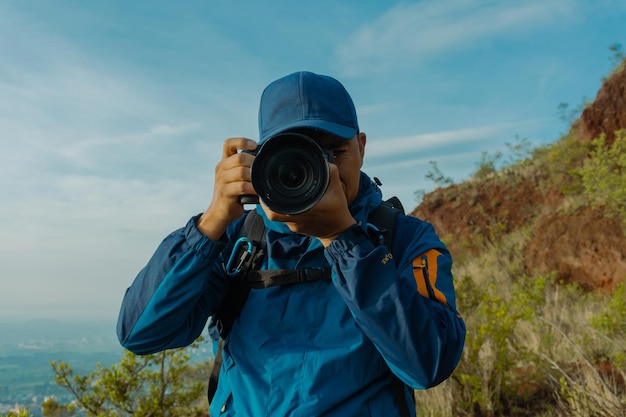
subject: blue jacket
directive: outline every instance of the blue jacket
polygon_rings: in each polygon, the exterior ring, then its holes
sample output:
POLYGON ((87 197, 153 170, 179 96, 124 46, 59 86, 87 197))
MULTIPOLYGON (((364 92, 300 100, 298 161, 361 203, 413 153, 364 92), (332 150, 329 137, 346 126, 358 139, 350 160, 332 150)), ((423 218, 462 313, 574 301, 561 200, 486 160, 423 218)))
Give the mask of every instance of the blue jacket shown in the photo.
MULTIPOLYGON (((264 219, 267 227, 268 257, 264 269, 289 269, 332 266, 332 282, 321 281, 252 290, 224 345, 223 360, 218 389, 211 406, 211 416, 399 416, 399 408, 392 372, 411 388, 424 389, 438 384, 451 374, 460 359, 465 337, 465 325, 456 310, 450 255, 430 224, 410 216, 399 215, 394 233, 393 254, 384 245, 374 246, 365 235, 352 228, 343 233, 325 250, 317 239, 290 232, 285 224, 264 219)), ((137 354, 146 354, 190 344, 200 335, 208 321, 210 334, 217 339, 213 317, 225 296, 230 282, 222 267, 228 258, 229 241, 236 238, 243 219, 232 223, 221 241, 211 241, 197 230, 194 219, 167 237, 127 291, 121 308, 117 329, 121 345, 137 354)), ((362 173, 359 192, 350 209, 356 220, 365 223, 368 215, 382 200, 380 190, 362 173)))

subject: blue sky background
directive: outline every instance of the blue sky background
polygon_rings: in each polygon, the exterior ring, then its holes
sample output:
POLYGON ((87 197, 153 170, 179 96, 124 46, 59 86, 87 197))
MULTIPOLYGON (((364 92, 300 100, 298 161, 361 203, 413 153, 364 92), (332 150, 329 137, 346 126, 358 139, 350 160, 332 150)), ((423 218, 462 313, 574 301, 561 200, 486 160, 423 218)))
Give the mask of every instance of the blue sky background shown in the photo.
POLYGON ((262 89, 271 81, 293 71, 308 70, 335 76, 349 89, 356 104, 362 130, 369 134, 364 171, 381 179, 386 196, 398 195, 410 211, 416 204, 414 192, 435 187, 424 177, 431 169, 429 161, 436 161, 442 173, 460 182, 475 170, 483 152, 505 151, 517 136, 538 145, 556 141, 568 127, 558 116, 559 102, 575 108, 586 98, 593 99, 611 67, 609 45, 625 42, 626 1, 620 0, 515 0, 331 1, 302 2, 292 1, 100 1, 60 0, 56 2, 5 0, 0 1, 0 260, 0 320, 26 318, 115 319, 123 293, 163 237, 206 207, 211 199, 214 164, 219 160, 223 140, 237 135, 257 139, 257 106, 262 89))

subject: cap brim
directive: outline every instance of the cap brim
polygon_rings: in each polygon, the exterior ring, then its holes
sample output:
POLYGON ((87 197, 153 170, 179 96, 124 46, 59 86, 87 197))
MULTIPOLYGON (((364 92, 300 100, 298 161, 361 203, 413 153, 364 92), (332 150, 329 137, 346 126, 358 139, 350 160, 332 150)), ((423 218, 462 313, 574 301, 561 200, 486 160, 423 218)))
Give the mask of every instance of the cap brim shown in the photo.
POLYGON ((317 129, 331 134, 347 140, 351 139, 358 133, 356 128, 334 123, 324 120, 301 120, 280 127, 280 128, 266 133, 260 140, 260 143, 275 135, 281 133, 291 130, 304 128, 317 129))

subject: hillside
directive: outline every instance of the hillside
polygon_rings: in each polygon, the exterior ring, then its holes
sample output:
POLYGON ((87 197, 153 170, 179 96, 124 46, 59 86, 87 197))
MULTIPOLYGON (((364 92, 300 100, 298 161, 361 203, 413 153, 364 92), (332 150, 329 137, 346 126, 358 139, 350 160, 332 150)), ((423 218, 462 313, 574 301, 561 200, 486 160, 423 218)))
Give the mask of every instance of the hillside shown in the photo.
POLYGON ((439 188, 424 196, 423 201, 411 214, 432 223, 453 254, 457 305, 466 322, 467 336, 462 359, 452 377, 436 388, 416 393, 417 415, 492 417, 626 416, 626 71, 624 62, 605 80, 594 101, 587 105, 568 133, 549 146, 528 150, 524 141, 510 147, 515 157, 499 165, 487 157, 468 181, 439 188))
MULTIPOLYGON (((576 283, 587 289, 612 288, 626 278, 626 236, 619 216, 608 213, 601 207, 571 207, 572 194, 563 189, 563 183, 556 173, 551 173, 546 161, 531 161, 525 169, 498 173, 481 179, 471 179, 466 182, 439 189, 425 196, 424 200, 411 214, 432 222, 440 235, 444 236, 452 252, 460 254, 479 239, 492 239, 495 233, 500 235, 523 229, 531 230, 531 238, 524 249, 524 263, 529 273, 557 271, 559 280, 576 283)), ((606 135, 608 147, 615 139, 615 131, 626 128, 626 71, 623 67, 604 82, 594 101, 584 109, 581 116, 573 125, 568 138, 588 143, 602 134, 606 135)), ((577 165, 589 155, 583 153, 581 160, 569 162, 577 165)))

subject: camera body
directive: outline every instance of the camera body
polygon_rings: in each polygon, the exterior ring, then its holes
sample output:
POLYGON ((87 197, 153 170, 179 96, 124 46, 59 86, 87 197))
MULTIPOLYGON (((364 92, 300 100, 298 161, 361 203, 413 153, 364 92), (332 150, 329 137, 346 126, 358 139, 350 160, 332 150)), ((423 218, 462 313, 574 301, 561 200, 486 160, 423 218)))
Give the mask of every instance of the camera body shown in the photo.
POLYGON ((332 150, 323 149, 311 138, 300 133, 290 132, 284 132, 271 137, 266 140, 254 151, 243 151, 255 155, 251 168, 251 182, 258 196, 250 195, 241 196, 239 200, 241 204, 256 204, 261 200, 272 211, 283 214, 300 214, 312 208, 324 195, 330 181, 330 174, 328 162, 332 160, 332 150))

